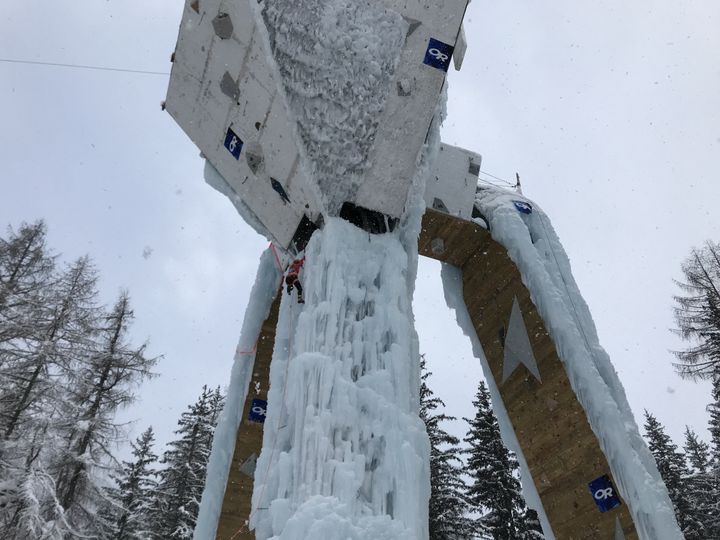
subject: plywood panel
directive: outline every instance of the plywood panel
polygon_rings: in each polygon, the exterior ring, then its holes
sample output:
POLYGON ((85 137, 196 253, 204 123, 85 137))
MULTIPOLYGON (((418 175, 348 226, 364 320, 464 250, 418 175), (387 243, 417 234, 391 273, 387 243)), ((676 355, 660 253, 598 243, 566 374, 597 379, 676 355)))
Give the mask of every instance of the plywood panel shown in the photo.
POLYGON ((253 478, 240 471, 240 467, 253 455, 259 456, 262 447, 263 425, 249 421, 248 416, 253 399, 267 400, 270 365, 273 352, 280 300, 279 294, 272 307, 268 319, 264 322, 258 342, 252 379, 243 410, 242 420, 237 435, 236 444, 217 531, 217 540, 254 540, 255 536, 246 526, 250 515, 253 484, 253 478))
POLYGON ((423 234, 431 233, 432 238, 420 238, 421 254, 461 267, 463 274, 464 299, 526 459, 556 537, 560 539, 593 539, 614 540, 615 520, 619 517, 627 539, 638 538, 626 505, 603 514, 599 512, 588 489, 588 483, 604 474, 610 474, 609 466, 587 421, 586 416, 573 391, 562 363, 516 267, 509 258, 504 248, 492 240, 488 231, 471 222, 458 223, 459 219, 428 209, 423 224, 423 234), (517 298, 540 374, 541 382, 522 364, 503 383, 504 339, 507 334, 513 302, 517 298), (446 253, 433 252, 429 247, 432 239, 444 239, 446 253), (463 244, 462 232, 470 234, 467 246, 463 244), (475 251, 468 256, 468 245, 472 245, 475 251))

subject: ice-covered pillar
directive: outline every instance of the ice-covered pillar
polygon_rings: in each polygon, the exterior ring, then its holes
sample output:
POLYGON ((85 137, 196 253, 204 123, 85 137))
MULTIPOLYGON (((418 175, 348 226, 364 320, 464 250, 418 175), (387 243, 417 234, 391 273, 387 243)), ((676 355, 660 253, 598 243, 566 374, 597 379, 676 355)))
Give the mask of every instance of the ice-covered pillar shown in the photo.
POLYGON ((350 539, 427 539, 427 506, 430 491, 428 462, 429 444, 423 423, 418 416, 419 357, 410 297, 415 276, 415 255, 407 252, 398 234, 371 235, 339 219, 330 219, 309 243, 301 281, 305 289, 305 305, 285 294, 281 307, 271 371, 271 384, 262 453, 257 463, 251 523, 258 538, 346 540, 350 539))

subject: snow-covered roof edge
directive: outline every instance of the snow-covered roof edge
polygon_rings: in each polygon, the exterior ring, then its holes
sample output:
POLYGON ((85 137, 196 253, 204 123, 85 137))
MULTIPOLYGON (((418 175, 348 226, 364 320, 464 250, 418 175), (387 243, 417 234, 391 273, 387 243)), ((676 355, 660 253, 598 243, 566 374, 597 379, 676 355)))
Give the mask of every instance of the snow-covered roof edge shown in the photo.
POLYGON ((591 428, 598 438, 620 491, 628 505, 640 537, 656 540, 683 538, 676 521, 672 504, 653 458, 640 434, 623 387, 606 351, 600 346, 594 321, 572 275, 570 262, 546 214, 533 202, 514 192, 498 188, 481 186, 477 192, 475 205, 489 225, 492 238, 506 248, 509 256, 517 266, 523 281, 556 346, 559 357, 564 365, 573 389, 586 412, 591 428))

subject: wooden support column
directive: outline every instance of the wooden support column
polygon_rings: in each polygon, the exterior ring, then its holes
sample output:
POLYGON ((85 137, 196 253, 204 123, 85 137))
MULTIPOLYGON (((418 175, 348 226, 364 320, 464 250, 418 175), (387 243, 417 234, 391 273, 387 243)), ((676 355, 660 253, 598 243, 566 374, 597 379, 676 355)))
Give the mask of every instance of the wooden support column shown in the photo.
POLYGON ((554 533, 558 539, 591 539, 616 540, 616 527, 618 521, 626 539, 636 539, 637 535, 626 504, 602 514, 597 507, 588 486, 589 482, 611 473, 605 457, 571 386, 563 365, 514 263, 509 258, 505 249, 492 239, 488 231, 476 224, 428 209, 424 219, 419 248, 421 254, 459 267, 463 270, 463 296, 476 332, 481 343, 554 533), (505 340, 508 335, 513 304, 517 300, 541 380, 520 363, 504 382, 505 340))
POLYGON ((249 421, 249 413, 254 399, 261 399, 267 402, 267 394, 269 387, 270 366, 273 352, 281 297, 279 293, 272 306, 269 316, 263 324, 258 342, 252 378, 244 406, 242 420, 238 430, 236 443, 217 530, 216 540, 255 540, 255 535, 248 527, 254 478, 241 470, 248 460, 259 457, 262 446, 263 434, 263 424, 249 421))

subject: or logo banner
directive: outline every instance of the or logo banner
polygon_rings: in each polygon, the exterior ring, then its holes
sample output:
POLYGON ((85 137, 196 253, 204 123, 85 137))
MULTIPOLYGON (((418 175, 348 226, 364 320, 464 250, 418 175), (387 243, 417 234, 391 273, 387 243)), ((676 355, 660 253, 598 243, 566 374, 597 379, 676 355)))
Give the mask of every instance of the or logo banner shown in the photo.
POLYGON ((263 423, 265 422, 267 406, 267 401, 259 399, 253 399, 251 407, 248 416, 249 421, 257 423, 263 423))
POLYGON ((614 509, 622 504, 608 475, 604 475, 599 478, 589 483, 589 488, 595 502, 601 513, 614 509))
POLYGON ((243 141, 235 134, 231 128, 228 128, 224 143, 225 148, 231 153, 236 160, 239 160, 243 145, 243 141))
POLYGON ((533 212, 533 208, 531 204, 525 201, 515 200, 514 199, 513 203, 517 210, 522 213, 525 214, 530 214, 533 212))
POLYGON ((433 38, 431 38, 429 42, 424 61, 424 64, 446 72, 448 71, 454 48, 453 46, 433 38))

